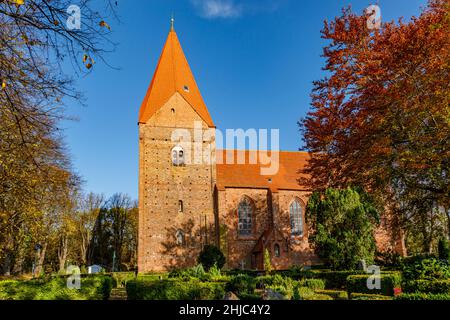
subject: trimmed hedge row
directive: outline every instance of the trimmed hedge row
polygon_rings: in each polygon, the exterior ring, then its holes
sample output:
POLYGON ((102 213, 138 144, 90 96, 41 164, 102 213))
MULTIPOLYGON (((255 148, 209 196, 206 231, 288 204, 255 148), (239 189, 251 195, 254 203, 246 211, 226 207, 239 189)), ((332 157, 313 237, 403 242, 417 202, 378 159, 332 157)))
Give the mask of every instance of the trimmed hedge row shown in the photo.
POLYGON ((346 285, 347 277, 352 275, 367 274, 363 271, 343 271, 321 270, 308 270, 297 273, 297 277, 301 279, 323 279, 325 282, 325 289, 345 289, 346 285))
POLYGON ((373 294, 353 293, 351 294, 350 295, 350 299, 353 300, 392 300, 393 298, 389 296, 374 294, 373 294))
POLYGON ((165 280, 151 281, 138 279, 136 280, 129 280, 126 284, 126 288, 128 300, 218 300, 223 299, 225 292, 225 283, 204 282, 193 280, 188 281, 176 280, 165 280))
POLYGON ((450 300, 450 294, 436 294, 416 293, 404 293, 400 295, 399 295, 394 298, 396 300, 450 300))
POLYGON ((398 273, 393 273, 391 274, 381 274, 380 276, 368 275, 352 275, 347 278, 347 290, 349 294, 354 293, 375 294, 379 294, 387 296, 394 296, 394 288, 401 287, 401 275, 398 273), (380 289, 369 289, 367 284, 369 277, 379 278, 381 287, 380 289))
POLYGON ((316 290, 314 293, 327 295, 333 298, 333 300, 347 300, 348 298, 348 294, 346 291, 338 290, 316 290))
POLYGON ((450 294, 450 280, 431 280, 433 281, 425 280, 417 280, 413 281, 408 281, 403 283, 403 291, 406 293, 418 293, 439 294, 450 294))
POLYGON ((67 278, 63 277, 58 277, 47 279, 35 279, 26 281, 14 280, 10 280, 0 281, 0 300, 108 300, 113 286, 113 280, 110 276, 100 275, 96 276, 84 277, 81 278, 81 285, 80 289, 69 289, 67 285, 67 278))

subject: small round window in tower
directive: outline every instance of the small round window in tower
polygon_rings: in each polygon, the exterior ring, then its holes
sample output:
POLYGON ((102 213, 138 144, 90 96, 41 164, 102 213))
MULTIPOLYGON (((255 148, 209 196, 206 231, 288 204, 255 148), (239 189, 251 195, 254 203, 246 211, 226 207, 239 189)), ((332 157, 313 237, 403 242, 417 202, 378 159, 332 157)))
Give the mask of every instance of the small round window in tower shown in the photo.
POLYGON ((189 87, 190 86, 184 85, 183 90, 186 92, 190 92, 189 87))

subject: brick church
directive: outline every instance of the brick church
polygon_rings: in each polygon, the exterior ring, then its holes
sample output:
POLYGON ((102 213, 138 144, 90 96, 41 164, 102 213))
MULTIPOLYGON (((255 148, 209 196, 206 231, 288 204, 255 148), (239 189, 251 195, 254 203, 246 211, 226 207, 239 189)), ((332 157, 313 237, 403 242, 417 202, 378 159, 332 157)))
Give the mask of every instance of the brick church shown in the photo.
MULTIPOLYGON (((227 268, 263 269, 263 255, 266 248, 269 252, 275 269, 286 269, 293 265, 311 265, 321 263, 308 243, 308 227, 305 222, 305 209, 310 191, 298 183, 299 176, 298 171, 307 163, 309 155, 304 152, 277 152, 278 170, 272 174, 261 174, 264 165, 256 152, 216 149, 216 128, 200 92, 174 29, 172 20, 172 26, 139 114, 139 211, 138 266, 139 272, 162 271, 196 265, 198 255, 205 244, 213 244, 219 246, 225 255, 227 268), (191 147, 184 137, 195 136, 199 126, 206 133, 191 147), (199 147, 208 161, 187 161, 195 151, 199 147), (245 159, 244 163, 235 163, 240 156, 245 159), (173 133, 185 133, 179 136, 173 133)), ((384 221, 377 232, 377 244, 380 249, 402 250, 400 241, 394 241, 387 227, 389 221, 384 221)))

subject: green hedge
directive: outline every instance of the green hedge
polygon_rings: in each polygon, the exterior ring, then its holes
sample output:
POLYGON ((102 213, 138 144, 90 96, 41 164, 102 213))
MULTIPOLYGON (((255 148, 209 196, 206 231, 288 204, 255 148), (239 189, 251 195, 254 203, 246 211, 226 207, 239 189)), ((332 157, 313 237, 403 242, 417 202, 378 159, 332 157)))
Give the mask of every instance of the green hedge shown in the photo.
POLYGON ((393 298, 389 296, 376 294, 371 294, 355 293, 351 293, 350 296, 351 300, 392 300, 393 298))
POLYGON ((300 281, 300 286, 304 286, 314 290, 323 290, 325 287, 325 281, 321 279, 305 279, 300 281))
POLYGON ((400 295, 399 295, 394 298, 396 300, 450 300, 450 294, 436 294, 416 293, 404 293, 400 295))
POLYGON ((226 291, 230 291, 234 293, 239 296, 239 295, 244 294, 253 294, 256 288, 256 285, 257 279, 246 274, 239 274, 233 277, 232 277, 230 281, 226 283, 226 291))
POLYGON ((15 280, 10 280, 0 281, 0 300, 108 300, 113 286, 113 280, 110 276, 100 275, 81 278, 81 285, 80 289, 69 289, 67 286, 67 277, 56 277, 48 279, 37 279, 25 281, 15 280))
POLYGON ((403 292, 408 293, 418 293, 441 294, 450 294, 450 280, 431 280, 433 281, 425 280, 417 280, 411 281, 404 282, 402 286, 403 288, 403 292))
POLYGON ((382 278, 380 279, 381 289, 374 289, 370 290, 367 285, 368 278, 374 275, 354 275, 348 276, 347 281, 347 290, 349 294, 354 293, 376 294, 380 294, 388 296, 394 296, 394 288, 401 287, 401 275, 398 273, 394 273, 390 274, 382 274, 378 277, 382 278))
POLYGON ((340 290, 316 290, 315 293, 318 294, 322 294, 327 295, 331 297, 335 300, 347 300, 348 298, 348 294, 346 291, 340 290))
POLYGON ((324 294, 319 294, 315 293, 315 294, 307 296, 302 300, 333 300, 333 299, 330 295, 324 294))
POLYGON ((300 279, 321 279, 325 281, 325 289, 346 289, 346 281, 348 276, 352 275, 365 274, 363 271, 343 271, 321 270, 308 270, 297 273, 297 277, 300 279))
POLYGON ((129 300, 218 300, 223 299, 225 292, 225 283, 203 282, 196 280, 185 281, 179 280, 168 280, 150 281, 137 279, 128 281, 126 284, 127 295, 129 300))

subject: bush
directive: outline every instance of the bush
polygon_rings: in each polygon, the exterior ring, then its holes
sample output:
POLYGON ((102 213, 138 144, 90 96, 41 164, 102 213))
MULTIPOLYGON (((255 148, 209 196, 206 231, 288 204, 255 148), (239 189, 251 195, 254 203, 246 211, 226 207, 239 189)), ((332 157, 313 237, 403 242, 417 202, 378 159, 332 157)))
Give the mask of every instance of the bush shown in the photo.
POLYGON ((406 293, 419 293, 442 294, 450 294, 450 280, 416 280, 414 281, 408 281, 403 283, 403 291, 406 293))
POLYGON ((443 260, 439 260, 435 258, 423 258, 419 256, 413 259, 405 261, 403 265, 403 276, 405 281, 418 280, 444 280, 450 278, 450 262, 443 260))
POLYGON ((396 300, 450 300, 450 294, 436 294, 416 293, 404 293, 400 295, 399 295, 394 298, 396 300))
POLYGON ((128 300, 216 300, 223 299, 225 292, 225 284, 221 283, 209 283, 196 280, 187 281, 179 280, 172 280, 150 281, 136 279, 138 280, 129 280, 126 285, 128 300))
POLYGON ((229 291, 233 292, 239 296, 242 294, 253 294, 256 288, 256 279, 250 276, 242 274, 232 277, 231 279, 226 285, 226 290, 229 291))
POLYGON ((319 270, 308 270, 301 273, 302 278, 307 279, 317 279, 317 278, 325 280, 325 289, 345 289, 346 287, 347 277, 351 275, 366 274, 362 271, 341 271, 319 270))
POLYGON ((305 286, 313 290, 322 290, 325 288, 325 284, 324 280, 320 279, 305 279, 300 282, 301 287, 302 286, 305 286))
POLYGON ((249 294, 243 293, 239 295, 239 298, 242 300, 252 301, 257 300, 262 300, 262 299, 261 295, 257 294, 249 294))
POLYGON ((0 281, 0 300, 108 300, 113 286, 113 281, 110 276, 98 275, 81 278, 81 289, 69 289, 67 286, 67 277, 57 277, 44 279, 37 279, 25 281, 14 280, 0 281))
POLYGON ((276 275, 269 275, 257 277, 255 280, 258 288, 263 289, 269 286, 283 286, 287 284, 288 283, 292 283, 292 279, 288 277, 285 277, 279 274, 274 274, 276 275))
POLYGON ((401 286, 401 275, 398 273, 393 273, 391 274, 381 274, 380 276, 368 275, 352 275, 347 278, 347 290, 349 294, 354 293, 379 294, 389 296, 394 296, 394 288, 397 288, 401 286), (367 281, 370 277, 380 277, 381 289, 369 289, 367 285, 367 281))
POLYGON ((439 259, 444 260, 450 260, 450 249, 449 242, 448 240, 444 238, 440 238, 439 240, 438 247, 438 251, 439 259))
POLYGON ((315 292, 311 289, 307 287, 301 287, 301 286, 294 289, 293 299, 296 300, 308 300, 308 296, 309 297, 315 294, 315 292))
POLYGON ((348 299, 348 295, 346 291, 338 290, 316 290, 315 293, 318 294, 327 295, 333 298, 333 300, 346 300, 348 299))
POLYGON ((264 269, 266 273, 271 273, 273 270, 273 268, 269 251, 267 248, 264 251, 264 258, 263 256, 264 264, 264 269))
POLYGON ((325 294, 319 294, 315 293, 313 294, 308 296, 307 295, 305 299, 302 300, 332 300, 334 299, 330 296, 325 294))
POLYGON ((225 263, 225 257, 221 250, 217 247, 212 245, 205 245, 198 258, 198 263, 202 265, 208 270, 215 265, 218 269, 222 269, 225 263))
POLYGON ((199 279, 204 281, 208 281, 210 278, 209 276, 204 269, 202 264, 186 269, 179 269, 171 271, 168 276, 170 278, 177 278, 185 280, 190 280, 199 279))
POLYGON ((352 293, 350 296, 351 300, 392 300, 393 298, 389 296, 374 294, 368 294, 356 293, 352 293))

